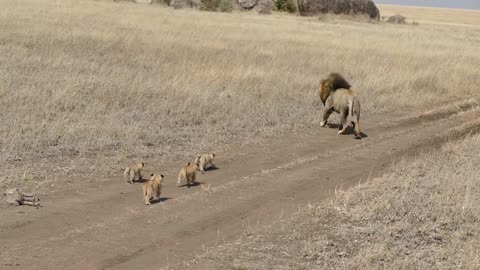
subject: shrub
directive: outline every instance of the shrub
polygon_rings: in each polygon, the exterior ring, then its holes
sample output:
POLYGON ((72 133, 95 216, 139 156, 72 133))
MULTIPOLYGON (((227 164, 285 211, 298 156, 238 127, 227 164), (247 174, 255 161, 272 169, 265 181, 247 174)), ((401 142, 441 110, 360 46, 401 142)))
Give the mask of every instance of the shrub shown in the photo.
POLYGON ((275 4, 276 4, 276 6, 277 10, 281 11, 285 11, 290 13, 294 13, 297 11, 297 7, 294 0, 277 0, 275 4))
POLYGON ((272 9, 273 9, 275 5, 275 1, 273 0, 258 0, 255 8, 259 14, 262 14, 267 15, 272 13, 272 9))
POLYGON ((231 0, 202 0, 201 3, 200 9, 202 10, 209 11, 231 12, 233 10, 233 6, 231 0))
POLYGON ((232 12, 233 8, 233 5, 231 0, 217 0, 219 1, 218 8, 220 12, 232 12))

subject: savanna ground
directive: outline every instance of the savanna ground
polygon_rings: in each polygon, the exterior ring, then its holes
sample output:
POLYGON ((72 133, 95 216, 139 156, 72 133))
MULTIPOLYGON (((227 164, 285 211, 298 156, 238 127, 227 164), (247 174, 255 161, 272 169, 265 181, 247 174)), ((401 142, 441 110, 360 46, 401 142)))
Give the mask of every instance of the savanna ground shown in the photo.
POLYGON ((370 164, 386 165, 392 156, 426 144, 438 145, 437 138, 444 142, 449 129, 458 125, 464 134, 478 125, 477 88, 480 83, 480 12, 474 11, 379 6, 383 16, 400 13, 419 25, 393 25, 339 17, 306 18, 276 13, 270 17, 247 13, 222 14, 111 2, 29 0, 0 2, 0 120, 3 125, 0 135, 1 188, 17 186, 46 195, 45 207, 37 212, 6 210, 0 216, 1 258, 5 266, 25 265, 15 251, 23 249, 33 255, 25 258, 38 268, 61 267, 99 269, 132 269, 134 264, 148 270, 161 255, 173 261, 159 261, 173 268, 293 269, 306 268, 478 268, 478 168, 478 136, 472 136, 379 171, 384 175, 352 189, 329 194, 340 182, 351 186, 360 179, 356 171, 369 174, 370 164), (363 101, 364 130, 369 136, 359 143, 318 127, 322 108, 317 95, 319 78, 331 71, 341 72, 351 82, 363 101), (165 203, 146 211, 136 191, 120 179, 125 165, 134 160, 143 160, 152 168, 169 171, 165 203), (240 216, 253 218, 285 208, 288 215, 298 203, 304 203, 299 213, 248 231, 243 238, 206 248, 204 253, 191 258, 169 255, 169 242, 193 252, 216 236, 216 227, 231 231, 230 238, 243 228, 236 219, 240 216), (171 188, 178 167, 198 152, 223 152, 219 170, 207 173, 209 185, 194 193, 171 188), (426 107, 471 97, 467 102, 422 115, 426 107), (76 188, 71 197, 52 193, 76 188), (161 232, 151 233, 150 224, 163 228, 161 232), (333 150, 340 149, 353 154, 343 155, 333 150), (342 162, 356 169, 345 171, 342 162), (60 199, 64 205, 54 205, 54 199, 60 199), (191 199, 203 202, 191 205, 191 199), (127 234, 134 228, 136 235, 127 234))
MULTIPOLYGON (((158 163, 164 160, 189 160, 193 153, 218 149, 221 145, 244 144, 284 132, 318 126, 321 107, 317 97, 318 82, 321 76, 334 70, 346 75, 365 102, 363 108, 365 117, 374 112, 402 111, 474 93, 480 82, 478 74, 480 32, 478 12, 460 11, 445 11, 452 22, 466 22, 473 24, 464 27, 439 24, 423 24, 421 19, 437 19, 439 10, 425 10, 419 19, 421 26, 402 26, 341 20, 326 21, 279 14, 265 17, 247 13, 224 14, 171 9, 156 5, 148 6, 125 3, 78 1, 2 1, 0 15, 0 119, 3 127, 0 131, 0 158, 3 170, 0 180, 1 186, 26 185, 43 192, 53 190, 56 182, 98 181, 120 173, 125 164, 135 160, 158 163)), ((388 5, 388 12, 397 13, 388 5)))

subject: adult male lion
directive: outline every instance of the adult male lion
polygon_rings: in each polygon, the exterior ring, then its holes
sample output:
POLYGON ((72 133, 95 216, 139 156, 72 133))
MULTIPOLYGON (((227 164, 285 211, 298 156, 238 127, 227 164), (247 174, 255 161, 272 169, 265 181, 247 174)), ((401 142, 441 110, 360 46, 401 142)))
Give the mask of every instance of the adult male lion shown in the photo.
POLYGON ((330 73, 325 79, 321 80, 319 93, 321 101, 324 105, 323 118, 321 124, 322 128, 325 126, 330 115, 334 111, 340 114, 341 122, 338 133, 341 134, 345 134, 347 126, 347 119, 349 115, 352 121, 351 122, 354 128, 354 139, 361 139, 360 126, 359 122, 360 118, 360 103, 354 92, 350 89, 350 85, 339 73, 330 73))

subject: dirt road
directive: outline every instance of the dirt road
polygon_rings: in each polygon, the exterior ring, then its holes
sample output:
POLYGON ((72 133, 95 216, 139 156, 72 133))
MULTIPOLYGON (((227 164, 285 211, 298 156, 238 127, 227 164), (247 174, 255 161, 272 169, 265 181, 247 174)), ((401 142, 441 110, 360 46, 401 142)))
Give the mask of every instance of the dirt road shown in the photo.
POLYGON ((367 137, 360 141, 353 140, 351 136, 339 136, 334 129, 315 128, 276 138, 262 144, 242 147, 236 153, 217 152, 217 168, 197 177, 201 185, 190 187, 175 187, 177 172, 182 163, 152 164, 145 171, 165 172, 166 178, 161 202, 148 206, 143 205, 139 184, 127 185, 120 175, 108 182, 70 191, 66 194, 51 194, 42 198, 43 207, 39 209, 31 207, 10 207, 0 213, 0 269, 155 269, 166 268, 179 263, 202 251, 203 247, 233 239, 253 227, 271 223, 282 216, 291 214, 310 201, 319 201, 327 198, 338 188, 346 188, 370 177, 381 174, 392 161, 423 148, 438 145, 452 136, 478 131, 480 127, 480 112, 477 99, 458 101, 454 107, 434 109, 428 112, 392 115, 371 115, 361 123, 367 137))

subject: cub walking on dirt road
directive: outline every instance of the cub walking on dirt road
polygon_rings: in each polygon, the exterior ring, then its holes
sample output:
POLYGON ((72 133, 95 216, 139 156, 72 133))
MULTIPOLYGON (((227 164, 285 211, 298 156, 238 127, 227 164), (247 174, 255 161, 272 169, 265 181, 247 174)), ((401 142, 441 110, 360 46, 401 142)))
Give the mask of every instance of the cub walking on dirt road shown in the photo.
POLYGON ((326 79, 321 80, 319 93, 321 101, 324 105, 323 118, 320 125, 323 127, 327 124, 327 120, 332 112, 336 112, 340 114, 341 122, 338 133, 341 134, 345 134, 347 127, 347 120, 350 115, 354 130, 354 139, 361 139, 360 124, 360 102, 354 92, 350 89, 350 85, 339 73, 330 73, 326 79))
POLYGON ((178 176, 177 183, 177 187, 181 185, 181 181, 184 179, 188 180, 187 181, 187 186, 190 187, 190 185, 194 183, 196 179, 196 172, 198 165, 199 164, 195 163, 188 162, 188 164, 181 169, 178 176))
POLYGON ((136 178, 137 180, 138 181, 142 181, 143 179, 142 173, 144 168, 144 163, 142 162, 137 162, 130 165, 125 169, 124 174, 124 178, 126 179, 127 183, 133 184, 136 178))
POLYGON ((151 174, 151 177, 149 181, 145 182, 142 186, 142 192, 145 204, 150 206, 150 200, 153 198, 154 194, 158 200, 160 198, 161 190, 161 185, 163 181, 164 177, 163 173, 159 175, 155 174, 151 174))
POLYGON ((202 174, 205 173, 205 169, 216 166, 213 163, 215 156, 214 152, 210 154, 204 154, 198 155, 195 159, 195 163, 198 164, 198 167, 202 174))

